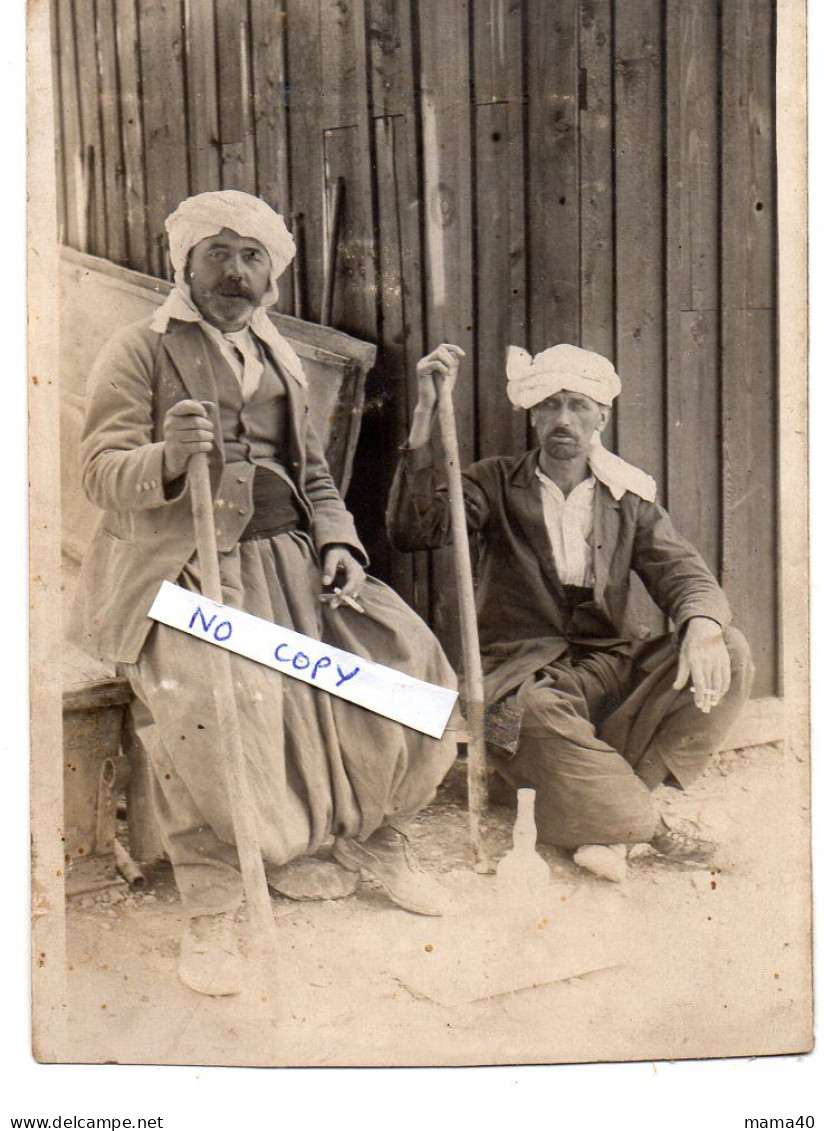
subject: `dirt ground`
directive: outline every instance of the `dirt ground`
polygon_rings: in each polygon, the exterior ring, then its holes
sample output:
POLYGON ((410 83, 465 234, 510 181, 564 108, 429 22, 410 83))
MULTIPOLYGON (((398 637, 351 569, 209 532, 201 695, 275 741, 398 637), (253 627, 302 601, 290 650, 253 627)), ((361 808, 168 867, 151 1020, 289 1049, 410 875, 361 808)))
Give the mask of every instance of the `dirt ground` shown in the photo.
MULTIPOLYGON (((520 1063, 738 1055, 798 1051, 810 1043, 810 1001, 806 765, 777 746, 719 755, 690 796, 666 789, 664 802, 684 820, 697 820, 724 845, 715 868, 694 870, 671 866, 642 849, 633 853, 628 881, 618 886, 582 873, 563 852, 541 848, 553 878, 544 903, 518 915, 496 889, 494 878, 474 875, 469 864, 462 769, 455 767, 436 801, 416 822, 416 844, 421 863, 438 874, 449 895, 449 912, 440 920, 410 915, 392 906, 366 883, 350 898, 313 904, 273 898, 279 950, 272 981, 233 998, 201 998, 177 982, 176 963, 183 918, 168 866, 155 869, 143 894, 120 889, 72 899, 67 912, 71 1044, 81 1062, 255 1065, 374 1065, 520 1063)), ((493 860, 509 848, 514 810, 493 804, 486 831, 493 860)))

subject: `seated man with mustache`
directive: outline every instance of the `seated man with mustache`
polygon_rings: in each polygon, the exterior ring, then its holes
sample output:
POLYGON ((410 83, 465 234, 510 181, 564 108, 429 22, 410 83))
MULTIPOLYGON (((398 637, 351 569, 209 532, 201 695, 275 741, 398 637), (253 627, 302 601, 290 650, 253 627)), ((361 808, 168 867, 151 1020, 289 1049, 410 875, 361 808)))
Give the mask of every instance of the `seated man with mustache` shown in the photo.
MULTIPOLYGON (((712 858, 714 844, 671 826, 658 810, 653 790, 666 781, 686 788, 699 777, 748 697, 754 673, 746 640, 730 623, 730 609, 721 588, 695 549, 678 534, 657 500, 654 480, 603 448, 599 440, 622 384, 610 361, 596 354, 563 343, 532 357, 512 347, 507 358, 508 396, 515 407, 528 410, 539 446, 523 456, 484 459, 464 470, 463 485, 468 527, 479 541, 478 613, 493 764, 512 786, 535 788, 538 831, 541 840, 572 850, 579 866, 616 882, 626 876, 627 845, 646 843, 668 859, 703 864, 712 858), (632 570, 674 625, 674 632, 655 638, 626 616, 632 570)), ((461 348, 444 344, 418 363, 419 394, 410 435, 392 486, 387 519, 392 543, 404 552, 446 546, 452 535, 439 448, 430 441, 438 394, 435 378, 451 391, 458 373, 461 348)))
MULTIPOLYGON (((454 688, 456 678, 432 633, 390 588, 365 574, 366 554, 331 476, 309 416, 306 381, 299 359, 265 312, 277 300, 277 279, 295 255, 295 244, 279 215, 260 199, 234 190, 199 194, 183 202, 166 222, 176 287, 152 318, 122 331, 103 349, 89 380, 81 460, 84 490, 103 515, 82 566, 74 636, 91 653, 123 666, 134 692, 133 721, 150 761, 156 814, 189 922, 182 941, 179 975, 186 985, 203 994, 233 994, 242 988, 234 922, 243 891, 229 808, 223 750, 202 642, 149 619, 147 613, 164 578, 198 592, 201 587, 186 469, 194 452, 209 453, 222 589, 226 604, 432 683, 454 688)), ((337 862, 376 881, 391 901, 411 913, 440 914, 438 891, 409 861, 408 821, 429 801, 453 759, 454 747, 234 654, 231 658, 244 758, 264 861, 276 867, 330 845, 337 862)))

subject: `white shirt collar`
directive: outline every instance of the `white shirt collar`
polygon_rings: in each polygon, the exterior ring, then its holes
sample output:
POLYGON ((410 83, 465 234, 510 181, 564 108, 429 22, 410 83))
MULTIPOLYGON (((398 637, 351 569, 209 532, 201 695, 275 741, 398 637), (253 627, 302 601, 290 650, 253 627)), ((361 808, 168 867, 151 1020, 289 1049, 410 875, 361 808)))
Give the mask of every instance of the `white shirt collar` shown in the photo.
POLYGON ((542 470, 538 464, 536 468, 536 475, 543 485, 558 502, 567 504, 572 502, 586 504, 590 502, 590 497, 595 487, 595 479, 592 474, 575 486, 569 494, 565 495, 558 485, 548 476, 542 470))

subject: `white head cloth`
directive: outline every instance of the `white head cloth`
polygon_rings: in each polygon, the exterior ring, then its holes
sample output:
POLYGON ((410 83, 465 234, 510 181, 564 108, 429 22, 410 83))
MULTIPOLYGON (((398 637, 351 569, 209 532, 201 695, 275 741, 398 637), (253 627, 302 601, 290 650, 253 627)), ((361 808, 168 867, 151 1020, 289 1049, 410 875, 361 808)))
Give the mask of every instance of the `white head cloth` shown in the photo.
POLYGON ((203 321, 202 315, 192 300, 191 292, 185 276, 189 253, 201 241, 227 228, 246 238, 253 238, 262 244, 269 255, 271 266, 269 284, 260 305, 253 313, 249 325, 256 335, 270 346, 278 362, 304 385, 305 379, 300 362, 293 349, 274 326, 266 313, 266 308, 276 302, 278 295, 277 280, 292 260, 296 250, 294 241, 281 216, 262 200, 250 194, 235 190, 225 190, 198 194, 183 201, 165 222, 169 243, 175 286, 165 302, 155 313, 150 324, 151 328, 161 334, 165 332, 171 319, 186 321, 203 321))
POLYGON ((604 405, 610 406, 621 390, 621 382, 611 362, 599 354, 568 344, 560 344, 545 350, 533 357, 525 350, 514 346, 508 347, 506 363, 508 397, 516 407, 528 409, 562 390, 583 394, 604 405))
MULTIPOLYGON (((585 395, 605 406, 610 406, 621 391, 621 381, 611 362, 600 355, 568 344, 558 344, 532 357, 525 349, 508 346, 506 364, 508 399, 518 408, 529 409, 563 390, 585 395)), ((600 433, 594 432, 588 459, 592 471, 610 490, 617 500, 628 490, 651 502, 656 498, 657 486, 653 478, 602 447, 600 433)))

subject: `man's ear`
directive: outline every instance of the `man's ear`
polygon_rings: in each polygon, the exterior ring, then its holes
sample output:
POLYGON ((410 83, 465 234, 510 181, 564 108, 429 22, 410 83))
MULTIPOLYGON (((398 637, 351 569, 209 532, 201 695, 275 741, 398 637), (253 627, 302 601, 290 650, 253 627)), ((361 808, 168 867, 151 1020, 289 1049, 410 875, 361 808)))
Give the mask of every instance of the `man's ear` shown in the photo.
POLYGON ((599 432, 603 432, 606 428, 609 422, 611 415, 611 406, 600 406, 600 412, 599 419, 596 425, 596 430, 599 432))

